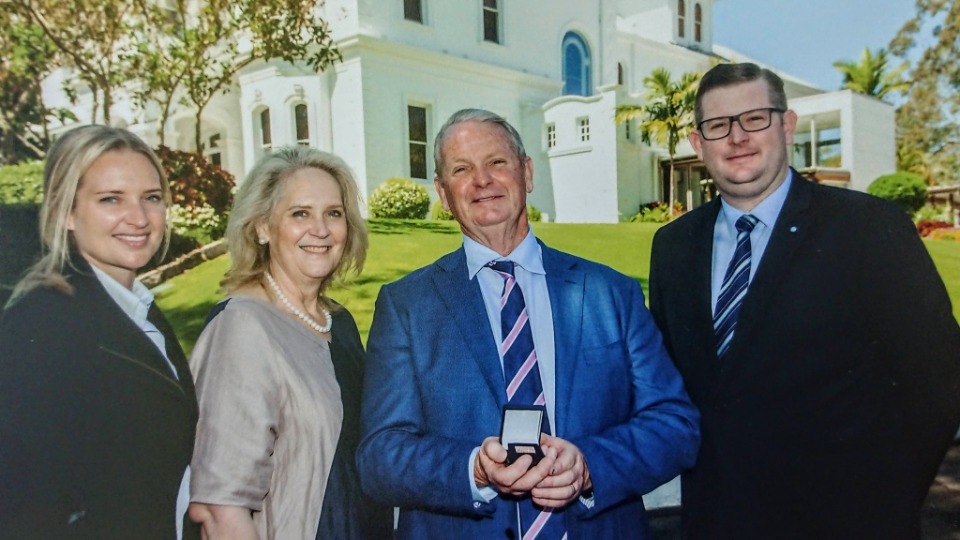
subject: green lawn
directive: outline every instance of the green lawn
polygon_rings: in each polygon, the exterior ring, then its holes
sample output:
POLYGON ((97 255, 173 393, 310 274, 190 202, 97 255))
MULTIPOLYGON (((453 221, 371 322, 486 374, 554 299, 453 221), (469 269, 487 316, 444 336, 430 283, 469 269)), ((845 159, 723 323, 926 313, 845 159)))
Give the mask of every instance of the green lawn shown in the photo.
MULTIPOLYGON (((381 285, 393 281, 457 248, 461 241, 460 231, 454 222, 374 220, 370 222, 370 247, 364 272, 345 287, 333 287, 329 296, 345 305, 357 320, 364 342, 372 319, 374 304, 381 285)), ((638 223, 606 224, 572 224, 538 223, 533 226, 539 238, 552 247, 601 262, 639 280, 646 292, 649 271, 649 258, 653 234, 659 225, 638 223)), ((215 292, 228 264, 228 257, 221 257, 199 266, 165 283, 157 294, 158 302, 170 319, 188 352, 198 336, 207 313, 220 296, 215 292)), ((945 281, 954 305, 954 314, 960 320, 960 242, 946 241, 925 241, 945 281)))

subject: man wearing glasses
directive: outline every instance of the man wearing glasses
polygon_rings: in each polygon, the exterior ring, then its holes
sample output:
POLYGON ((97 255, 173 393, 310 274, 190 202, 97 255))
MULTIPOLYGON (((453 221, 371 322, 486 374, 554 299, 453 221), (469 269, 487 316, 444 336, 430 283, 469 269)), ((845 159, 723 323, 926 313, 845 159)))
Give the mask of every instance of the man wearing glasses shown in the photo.
POLYGON ((921 504, 960 420, 960 334, 945 287, 907 215, 895 206, 866 194, 809 183, 788 166, 788 145, 792 144, 798 116, 788 108, 781 78, 753 64, 725 64, 714 67, 702 78, 696 99, 696 128, 688 139, 710 172, 720 197, 661 228, 654 240, 650 279, 650 307, 701 417, 702 443, 696 467, 683 477, 682 493, 684 537, 691 539, 919 539, 921 504))

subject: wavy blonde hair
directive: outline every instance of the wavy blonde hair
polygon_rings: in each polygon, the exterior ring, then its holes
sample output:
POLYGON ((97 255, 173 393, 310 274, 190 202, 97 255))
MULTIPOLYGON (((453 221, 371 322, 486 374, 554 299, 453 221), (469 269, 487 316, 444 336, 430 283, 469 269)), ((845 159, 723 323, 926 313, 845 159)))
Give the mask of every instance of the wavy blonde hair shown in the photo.
MULTIPOLYGON (((67 264, 72 265, 70 253, 75 244, 72 233, 68 229, 68 222, 74 207, 76 194, 87 171, 95 161, 108 152, 124 150, 138 153, 146 157, 158 172, 164 203, 168 208, 171 204, 171 192, 167 177, 159 160, 151 148, 140 138, 127 130, 103 125, 86 125, 71 130, 59 137, 54 143, 47 154, 44 171, 44 196, 39 215, 39 226, 42 245, 41 257, 17 284, 8 303, 9 306, 29 291, 39 287, 53 287, 72 295, 72 287, 63 276, 63 271, 67 264)), ((170 224, 166 221, 163 240, 159 253, 163 257, 169 244, 170 224)))
POLYGON ((341 280, 351 273, 359 274, 362 270, 368 245, 368 237, 365 223, 361 216, 359 190, 351 170, 343 160, 333 154, 302 146, 292 146, 278 149, 258 161, 242 183, 234 200, 226 232, 228 250, 231 257, 231 266, 221 284, 222 292, 229 293, 249 284, 259 281, 269 266, 270 258, 269 245, 258 245, 257 225, 269 222, 282 195, 286 180, 300 169, 315 168, 329 173, 339 185, 347 223, 347 235, 342 257, 332 272, 321 281, 318 300, 328 308, 333 307, 325 297, 325 291, 334 280, 341 280))

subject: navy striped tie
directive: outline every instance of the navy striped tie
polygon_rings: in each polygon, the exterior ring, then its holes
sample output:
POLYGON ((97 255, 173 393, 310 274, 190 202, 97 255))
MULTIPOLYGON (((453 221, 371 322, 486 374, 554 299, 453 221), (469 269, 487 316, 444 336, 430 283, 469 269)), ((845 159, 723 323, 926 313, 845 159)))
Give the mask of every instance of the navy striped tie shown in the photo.
MULTIPOLYGON (((518 405, 546 405, 530 324, 522 292, 515 279, 513 261, 493 261, 487 264, 504 279, 504 288, 500 298, 501 321, 501 351, 508 403, 518 405)), ((522 540, 566 538, 562 515, 554 516, 552 511, 535 507, 529 498, 523 498, 518 503, 522 532, 522 540)), ((543 432, 550 434, 549 419, 543 423, 543 432)))
POLYGON ((717 350, 718 358, 722 358, 728 349, 732 340, 743 299, 746 294, 749 283, 751 264, 751 250, 750 233, 759 221, 754 215, 746 214, 737 219, 735 226, 738 232, 736 248, 724 276, 717 302, 713 320, 717 344, 717 350))

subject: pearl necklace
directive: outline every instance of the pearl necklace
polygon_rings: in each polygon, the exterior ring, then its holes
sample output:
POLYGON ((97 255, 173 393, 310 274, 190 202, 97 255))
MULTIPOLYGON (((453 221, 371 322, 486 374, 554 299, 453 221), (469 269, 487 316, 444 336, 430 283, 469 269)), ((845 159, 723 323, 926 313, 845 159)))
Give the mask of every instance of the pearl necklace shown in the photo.
POLYGON ((286 307, 295 315, 318 333, 329 333, 332 327, 332 318, 330 312, 321 305, 317 305, 327 321, 327 325, 321 325, 308 315, 293 305, 290 301, 284 294, 270 273, 266 270, 264 274, 270 286, 281 302, 286 307))

